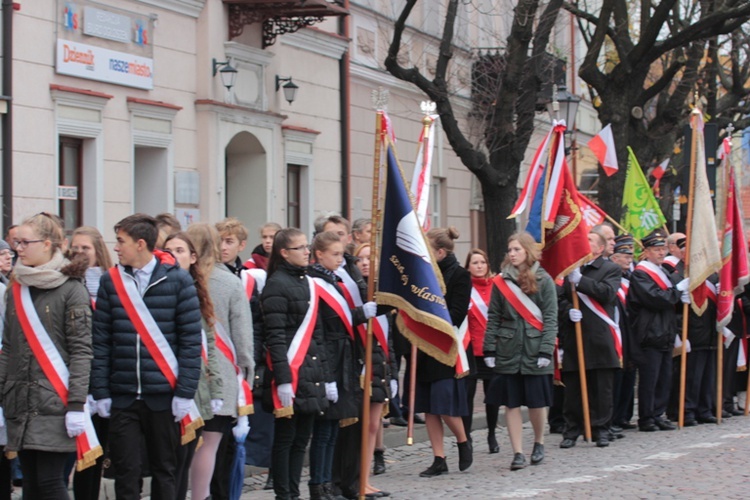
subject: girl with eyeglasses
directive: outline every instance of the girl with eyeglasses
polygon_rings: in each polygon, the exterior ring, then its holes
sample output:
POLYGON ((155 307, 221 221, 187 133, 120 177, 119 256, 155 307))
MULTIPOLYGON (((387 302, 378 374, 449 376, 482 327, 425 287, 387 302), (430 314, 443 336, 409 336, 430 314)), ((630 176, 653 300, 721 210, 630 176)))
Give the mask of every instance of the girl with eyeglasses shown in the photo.
POLYGON ((315 285, 307 275, 310 254, 306 236, 297 228, 286 228, 276 233, 268 265, 268 278, 261 297, 265 328, 264 339, 270 362, 271 377, 267 377, 269 386, 264 392, 264 405, 276 415, 272 453, 273 487, 277 499, 300 498, 299 486, 305 451, 311 435, 316 416, 322 416, 328 407, 326 396, 326 382, 332 381, 327 364, 322 321, 318 321, 318 303, 314 299, 315 285))

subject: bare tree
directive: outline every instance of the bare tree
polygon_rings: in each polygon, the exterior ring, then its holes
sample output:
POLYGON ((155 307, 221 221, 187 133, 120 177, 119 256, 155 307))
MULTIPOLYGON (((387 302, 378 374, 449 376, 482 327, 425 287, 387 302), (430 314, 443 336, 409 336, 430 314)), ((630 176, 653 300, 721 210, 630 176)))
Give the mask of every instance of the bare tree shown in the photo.
POLYGON ((556 18, 564 0, 550 0, 540 15, 540 0, 518 0, 503 56, 503 69, 494 92, 494 100, 490 104, 483 134, 483 145, 475 146, 462 131, 450 98, 448 71, 453 52, 454 31, 459 0, 448 0, 434 79, 429 79, 416 67, 403 67, 397 59, 409 17, 418 0, 407 0, 395 24, 392 38, 385 64, 386 69, 397 78, 414 84, 436 103, 441 123, 450 144, 462 162, 478 179, 481 187, 485 210, 487 243, 491 267, 497 271, 504 254, 507 239, 515 230, 515 222, 506 219, 517 198, 517 183, 521 164, 532 134, 538 93, 541 83, 537 62, 543 58, 556 18))

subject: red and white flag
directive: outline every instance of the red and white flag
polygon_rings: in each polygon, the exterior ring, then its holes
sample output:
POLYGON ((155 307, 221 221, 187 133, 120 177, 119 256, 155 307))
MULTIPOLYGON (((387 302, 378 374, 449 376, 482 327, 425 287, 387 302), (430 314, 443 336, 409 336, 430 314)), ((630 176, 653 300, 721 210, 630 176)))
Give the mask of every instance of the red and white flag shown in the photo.
POLYGON ((592 201, 579 192, 578 194, 579 204, 583 212, 584 220, 590 228, 603 223, 606 219, 606 213, 592 201))
POLYGON ((599 161, 607 176, 611 176, 618 171, 618 166, 617 157, 614 140, 611 128, 611 124, 608 124, 595 136, 587 144, 599 161))
POLYGON ((435 121, 440 115, 428 115, 425 120, 429 120, 429 124, 423 128, 418 141, 418 151, 413 176, 410 186, 410 190, 414 198, 417 215, 420 223, 425 230, 429 230, 430 222, 428 216, 429 200, 431 177, 431 166, 434 147, 435 121), (427 128, 427 135, 425 138, 425 128, 427 128))
POLYGON ((664 160, 652 170, 651 174, 656 180, 661 179, 668 168, 670 162, 670 158, 668 157, 664 160))

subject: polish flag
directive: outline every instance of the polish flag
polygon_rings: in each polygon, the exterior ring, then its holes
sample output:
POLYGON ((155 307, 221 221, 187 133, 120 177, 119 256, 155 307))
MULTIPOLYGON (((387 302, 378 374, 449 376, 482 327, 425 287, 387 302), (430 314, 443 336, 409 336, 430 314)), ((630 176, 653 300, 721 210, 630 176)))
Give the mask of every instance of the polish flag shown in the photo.
POLYGON ((610 123, 595 136, 587 144, 599 161, 607 176, 611 176, 618 171, 618 165, 614 140, 610 123))
POLYGON ((668 157, 652 170, 651 174, 654 178, 658 180, 662 178, 668 167, 671 158, 668 157))

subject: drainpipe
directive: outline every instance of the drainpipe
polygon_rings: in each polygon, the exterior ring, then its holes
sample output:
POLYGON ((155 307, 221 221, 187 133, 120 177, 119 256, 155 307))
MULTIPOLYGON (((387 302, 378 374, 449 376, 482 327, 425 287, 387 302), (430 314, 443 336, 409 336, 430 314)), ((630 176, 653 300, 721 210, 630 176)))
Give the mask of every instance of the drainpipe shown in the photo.
MULTIPOLYGON (((342 199, 341 214, 351 221, 350 204, 350 179, 351 175, 350 160, 351 147, 350 140, 350 85, 350 56, 348 50, 342 56, 339 63, 340 108, 341 122, 340 126, 341 146, 341 193, 342 199)), ((341 35, 347 39, 350 39, 349 16, 341 16, 339 20, 339 31, 341 35)), ((343 4, 343 8, 349 10, 350 6, 349 0, 344 0, 343 4)))
POLYGON ((3 61, 2 66, 2 100, 6 100, 7 110, 2 117, 2 194, 3 200, 2 217, 3 231, 13 224, 13 176, 12 154, 13 150, 12 135, 12 54, 13 28, 12 19, 14 5, 12 0, 2 0, 3 27, 2 44, 3 61))

